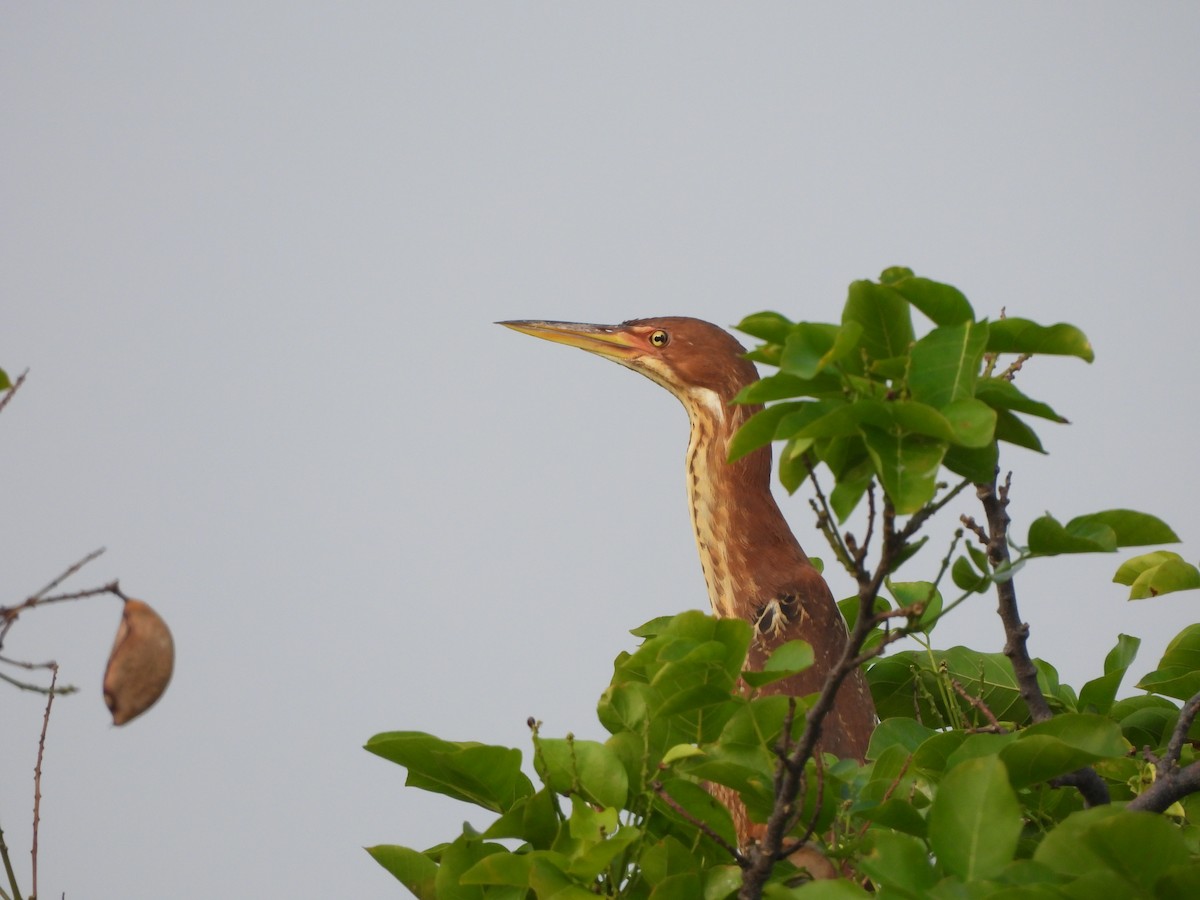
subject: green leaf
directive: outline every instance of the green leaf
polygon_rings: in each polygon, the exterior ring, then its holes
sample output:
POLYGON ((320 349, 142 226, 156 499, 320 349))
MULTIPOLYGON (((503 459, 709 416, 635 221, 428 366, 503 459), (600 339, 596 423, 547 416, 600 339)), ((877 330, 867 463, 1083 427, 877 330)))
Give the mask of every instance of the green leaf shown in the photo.
POLYGON ((538 773, 552 790, 562 794, 580 792, 591 801, 605 807, 623 808, 628 794, 628 775, 618 756, 606 745, 591 741, 569 738, 563 739, 539 738, 534 759, 538 773))
MULTIPOLYGON (((461 880, 463 875, 483 859, 494 854, 510 855, 502 845, 485 843, 476 836, 465 833, 442 850, 440 862, 435 879, 436 893, 432 895, 442 900, 449 898, 456 900, 483 900, 485 888, 481 886, 471 886, 463 885, 461 880)), ((463 826, 465 830, 470 826, 463 826)))
POLYGON ((1101 873, 1106 881, 1117 886, 1123 896, 1148 897, 1158 879, 1173 869, 1189 863, 1189 855, 1182 832, 1165 817, 1151 813, 1122 811, 1108 805, 1073 813, 1044 838, 1033 855, 1035 860, 1064 875, 1083 876, 1101 873))
POLYGON ((780 362, 781 371, 803 379, 811 379, 823 368, 825 356, 832 348, 839 329, 837 325, 822 323, 801 322, 792 328, 787 337, 780 362))
POLYGON ((847 301, 843 310, 842 323, 857 322, 863 329, 860 342, 870 360, 880 360, 907 355, 914 336, 909 304, 906 300, 890 288, 867 281, 855 281, 850 285, 847 301))
POLYGON ((899 435, 869 427, 863 427, 863 437, 880 481, 898 514, 905 515, 915 512, 932 499, 935 492, 937 476, 941 461, 946 451, 946 444, 926 437, 908 434, 899 435))
POLYGON ((1179 538, 1168 525, 1156 517, 1148 514, 1126 509, 1112 509, 1076 517, 1066 525, 1069 532, 1098 524, 1110 527, 1116 536, 1118 547, 1140 546, 1178 542, 1179 538))
POLYGON ((932 583, 923 581, 905 582, 893 582, 889 580, 887 586, 895 599, 899 608, 923 604, 923 610, 918 620, 925 631, 931 630, 942 610, 943 599, 940 593, 932 583))
POLYGON ((1055 519, 1048 514, 1035 520, 1030 526, 1028 540, 1029 548, 1033 555, 1046 556, 1070 553, 1113 552, 1117 549, 1117 537, 1112 528, 1102 523, 1074 520, 1065 528, 1055 519))
POLYGON ((1090 708, 1101 714, 1107 714, 1111 708, 1125 674, 1135 658, 1140 644, 1140 639, 1128 635, 1120 634, 1116 645, 1109 653, 1105 659, 1103 675, 1086 683, 1080 690, 1079 699, 1080 710, 1086 711, 1090 708))
POLYGON ((1009 381, 999 378, 985 378, 978 381, 975 388, 975 397, 995 409, 1024 413, 1064 424, 1068 421, 1046 404, 1026 396, 1009 381))
POLYGON ((907 753, 912 753, 937 732, 911 718, 901 717, 892 717, 882 720, 872 734, 866 756, 868 760, 878 759, 884 751, 894 746, 902 747, 907 753))
POLYGON ((365 746, 366 750, 408 768, 406 784, 429 791, 440 793, 498 812, 508 809, 518 800, 533 793, 532 783, 520 770, 521 754, 519 750, 470 742, 449 743, 421 731, 382 733, 371 738, 365 746))
MULTIPOLYGON (((942 412, 924 403, 908 401, 897 401, 879 404, 890 416, 893 423, 905 430, 951 442, 956 441, 956 433, 952 424, 942 412)), ((877 421, 870 424, 882 424, 877 421)))
POLYGON ((1148 571, 1152 570, 1169 561, 1183 561, 1183 557, 1173 551, 1159 550, 1133 557, 1122 564, 1113 576, 1113 582, 1128 586, 1133 585, 1140 575, 1148 571))
POLYGON ((6 372, 0 367, 0 391, 11 389, 12 383, 6 372))
POLYGON ((989 577, 976 571, 967 558, 959 556, 954 562, 951 569, 951 574, 954 584, 962 590, 981 593, 986 591, 991 582, 989 577))
POLYGON ((813 647, 807 642, 799 639, 788 641, 775 649, 763 666, 762 671, 744 671, 741 676, 749 686, 758 688, 787 678, 806 670, 811 667, 814 661, 813 647))
POLYGON ((1044 722, 1033 725, 1019 733, 1018 738, 1000 751, 1000 758, 1006 764, 1012 786, 1019 789, 1057 777, 1102 759, 1124 757, 1127 750, 1120 725, 1102 716, 1073 713, 1064 713, 1044 722))
POLYGON ((808 396, 820 398, 832 395, 837 397, 842 391, 842 384, 835 374, 822 373, 811 379, 800 378, 791 374, 779 372, 754 382, 741 390, 734 398, 733 402, 741 404, 756 404, 791 398, 808 396))
POLYGON ((1200 571, 1196 566, 1181 560, 1168 560, 1150 570, 1144 572, 1136 579, 1131 587, 1129 600, 1144 599, 1178 591, 1200 588, 1200 571))
POLYGON ((730 441, 728 459, 732 462, 751 452, 769 444, 775 437, 777 427, 785 417, 812 405, 808 402, 779 403, 757 412, 741 426, 730 441))
POLYGON ((874 829, 868 832, 866 851, 859 860, 859 867, 869 875, 875 883, 886 895, 891 896, 891 892, 898 890, 905 892, 902 896, 925 897, 928 891, 938 880, 938 874, 930 862, 928 849, 924 841, 909 835, 874 829))
POLYGON ((1074 326, 1062 323, 1049 326, 1043 326, 1024 318, 1007 318, 990 323, 989 335, 986 350, 995 353, 1019 353, 1075 356, 1091 363, 1094 359, 1094 353, 1086 336, 1074 326))
POLYGON ((965 322, 958 325, 937 327, 915 343, 911 352, 911 365, 908 382, 913 399, 940 408, 951 402, 974 397, 974 389, 988 333, 988 325, 984 323, 965 322))
POLYGON ((1168 645, 1161 659, 1157 670, 1143 677, 1136 687, 1149 691, 1182 700, 1187 700, 1200 690, 1200 623, 1185 627, 1168 645))
POLYGON ((1012 413, 1006 410, 997 410, 995 433, 996 439, 1040 453, 1045 452, 1037 435, 1025 422, 1012 413))
POLYGON ((435 881, 439 867, 424 854, 406 847, 395 845, 379 845, 365 848, 372 858, 396 878, 419 900, 437 900, 435 881))
POLYGON ((982 448, 967 448, 960 445, 950 445, 942 464, 950 471, 967 479, 976 484, 989 482, 995 477, 998 463, 998 444, 994 441, 982 448))
POLYGON ((1022 812, 1002 761, 992 756, 968 760, 950 769, 939 785, 929 814, 929 837, 934 854, 947 871, 969 881, 995 877, 1013 859, 1022 827, 1022 812))
POLYGON ((794 323, 778 312, 770 311, 764 311, 746 316, 734 327, 739 331, 756 338, 778 344, 784 343, 794 323))
MULTIPOLYGON (((966 297, 957 289, 947 284, 936 282, 926 278, 909 276, 888 282, 892 288, 937 325, 956 325, 974 320, 974 312, 966 297)), ((881 283, 885 279, 881 276, 881 283)))
POLYGON ((953 401, 942 408, 942 414, 951 426, 953 433, 950 439, 955 444, 974 449, 988 448, 994 444, 994 435, 998 416, 994 409, 972 397, 953 401))

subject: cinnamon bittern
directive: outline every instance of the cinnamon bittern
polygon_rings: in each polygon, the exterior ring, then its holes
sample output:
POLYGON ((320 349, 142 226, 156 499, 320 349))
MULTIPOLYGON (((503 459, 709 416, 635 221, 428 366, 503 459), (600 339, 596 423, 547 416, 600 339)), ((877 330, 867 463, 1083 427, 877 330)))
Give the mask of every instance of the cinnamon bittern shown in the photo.
MULTIPOLYGON (((728 463, 729 438, 762 406, 731 404, 735 394, 759 378, 743 347, 721 327, 687 316, 632 320, 613 326, 541 321, 510 321, 498 323, 529 335, 590 351, 643 374, 670 391, 682 402, 690 419, 690 439, 686 456, 687 490, 695 536, 711 605, 716 615, 746 619, 755 628, 748 664, 759 669, 773 650, 785 641, 800 638, 812 645, 816 663, 804 672, 770 687, 776 692, 800 697, 819 691, 843 651, 848 631, 828 586, 789 528, 770 490, 771 449, 767 446, 728 463)), ((864 678, 857 670, 841 685, 833 710, 823 723, 818 749, 862 762, 875 721, 873 703, 864 678)), ((746 822, 740 822, 739 838, 747 836, 746 822)))

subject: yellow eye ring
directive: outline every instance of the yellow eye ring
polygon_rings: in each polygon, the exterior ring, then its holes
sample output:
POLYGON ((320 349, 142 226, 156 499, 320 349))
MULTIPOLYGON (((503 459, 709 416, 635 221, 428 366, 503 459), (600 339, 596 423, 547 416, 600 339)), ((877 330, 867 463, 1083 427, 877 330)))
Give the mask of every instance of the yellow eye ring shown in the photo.
POLYGON ((649 335, 649 341, 652 346, 659 348, 664 347, 669 341, 669 335, 664 330, 656 330, 649 335))

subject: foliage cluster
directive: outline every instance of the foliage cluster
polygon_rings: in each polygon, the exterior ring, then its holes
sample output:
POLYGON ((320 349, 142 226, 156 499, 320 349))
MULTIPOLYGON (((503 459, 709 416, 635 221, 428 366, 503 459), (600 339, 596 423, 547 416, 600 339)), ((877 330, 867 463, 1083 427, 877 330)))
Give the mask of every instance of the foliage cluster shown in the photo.
MULTIPOLYGON (((980 320, 960 291, 897 268, 851 286, 840 323, 793 323, 775 312, 749 316, 738 328, 764 342, 751 355, 779 370, 742 392, 741 403, 774 403, 750 419, 730 448, 733 457, 781 441, 780 479, 791 491, 811 480, 818 526, 860 590, 841 604, 851 627, 843 665, 818 695, 791 698, 770 694, 769 685, 811 664, 811 648, 796 641, 779 648, 761 672, 744 672, 751 631, 747 623, 688 612, 635 629, 641 645, 620 655, 597 710, 607 741, 543 736, 532 720, 534 782, 524 773, 519 750, 407 732, 377 734, 366 749, 408 769, 407 784, 480 806, 491 820, 423 851, 386 844, 368 851, 419 898, 705 898, 981 898, 1168 898, 1200 896, 1200 765, 1193 742, 1200 699, 1200 624, 1183 629, 1154 669, 1121 696, 1140 641, 1121 634, 1094 678, 1077 688, 1064 684, 1051 663, 1029 658, 1015 594, 1021 568, 1031 558, 1159 545, 1178 540, 1166 523, 1144 513, 1121 509, 1030 522, 1024 544, 1008 533, 1009 478, 997 482, 1001 443, 1043 449, 1027 418, 1064 421, 1050 406, 1021 392, 1012 380, 1031 356, 1057 353, 1092 361, 1092 348, 1078 328, 1011 318, 980 320), (864 665, 880 716, 864 765, 811 752, 841 676, 864 665), (931 636, 940 620, 972 595, 994 591, 1007 641, 1004 654, 936 647, 931 636), (920 530, 972 485, 981 513, 960 515, 961 528, 926 581, 894 578, 925 540, 920 530), (736 789, 754 820, 779 825, 780 841, 739 849, 728 812, 703 788, 707 782, 736 789), (866 498, 867 525, 860 539, 842 527, 866 498), (813 850, 832 864, 833 878, 811 879, 813 850), (885 654, 894 642, 908 636, 916 648, 885 654), (914 309, 932 323, 918 338, 914 309), (827 496, 817 478, 833 478, 827 496)), ((1155 549, 1122 562, 1114 578, 1137 599, 1200 586, 1200 570, 1177 554, 1155 549)))

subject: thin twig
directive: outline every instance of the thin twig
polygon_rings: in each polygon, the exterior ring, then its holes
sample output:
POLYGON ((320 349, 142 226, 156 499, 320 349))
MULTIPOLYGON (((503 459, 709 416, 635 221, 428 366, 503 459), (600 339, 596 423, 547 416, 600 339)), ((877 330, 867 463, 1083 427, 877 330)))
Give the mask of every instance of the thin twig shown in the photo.
POLYGON ((59 668, 55 663, 51 668, 51 684, 47 699, 39 741, 35 767, 34 788, 33 825, 31 852, 32 865, 31 884, 31 897, 36 898, 38 894, 38 839, 40 819, 40 809, 41 793, 40 788, 46 736, 51 709, 55 693, 54 688, 59 668))
POLYGON ((650 785, 658 797, 673 810, 691 824, 696 827, 728 853, 732 855, 739 865, 744 868, 750 864, 745 856, 733 845, 727 841, 706 822, 694 816, 674 799, 666 790, 662 782, 656 781, 650 785))
POLYGON ((1002 726, 995 715, 982 699, 971 694, 965 689, 957 679, 951 677, 949 681, 953 690, 976 709, 986 718, 994 732, 1002 734, 1008 733, 1008 729, 1002 726))
POLYGON ((70 566, 61 574, 30 599, 41 598, 59 585, 86 565, 97 558, 105 552, 105 548, 101 547, 91 552, 75 563, 70 566))
POLYGON ((0 399, 0 410, 1 412, 23 384, 29 371, 28 368, 20 374, 16 380, 0 399))
POLYGON ((843 539, 828 501, 819 483, 811 456, 805 454, 804 461, 818 501, 810 500, 810 504, 817 516, 817 526, 825 536, 839 561, 851 575, 857 577, 861 568, 856 562, 843 539))
POLYGON ((22 900, 22 896, 20 890, 12 865, 8 847, 4 839, 3 830, 4 829, 0 828, 0 860, 2 860, 12 894, 10 895, 0 890, 0 896, 5 900, 22 900))

